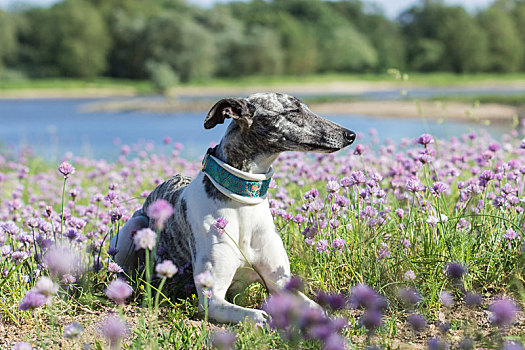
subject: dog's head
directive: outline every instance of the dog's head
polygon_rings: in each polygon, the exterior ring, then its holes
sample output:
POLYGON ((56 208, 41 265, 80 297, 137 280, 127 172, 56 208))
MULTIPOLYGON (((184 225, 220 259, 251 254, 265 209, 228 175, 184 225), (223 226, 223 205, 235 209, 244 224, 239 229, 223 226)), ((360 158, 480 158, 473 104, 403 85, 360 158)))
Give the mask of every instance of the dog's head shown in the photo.
POLYGON ((228 118, 234 119, 227 132, 227 136, 238 139, 242 139, 244 144, 248 143, 269 153, 277 153, 285 151, 305 151, 329 153, 339 150, 351 144, 355 139, 355 133, 337 124, 316 115, 303 103, 295 97, 278 93, 258 93, 245 98, 234 98, 221 100, 214 105, 209 112, 204 123, 206 129, 212 128, 218 124, 222 124, 228 118))

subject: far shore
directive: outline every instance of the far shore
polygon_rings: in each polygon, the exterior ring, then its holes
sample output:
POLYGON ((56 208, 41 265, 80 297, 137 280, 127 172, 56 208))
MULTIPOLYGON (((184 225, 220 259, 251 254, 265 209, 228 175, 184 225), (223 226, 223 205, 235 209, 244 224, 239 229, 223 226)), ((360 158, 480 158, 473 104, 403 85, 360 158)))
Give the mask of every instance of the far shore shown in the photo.
MULTIPOLYGON (((476 105, 459 102, 415 101, 355 101, 351 102, 337 102, 315 103, 309 104, 310 109, 316 113, 323 115, 365 115, 379 117, 414 118, 422 118, 465 121, 487 121, 499 123, 511 123, 517 117, 522 117, 523 111, 517 107, 500 104, 484 104, 476 105)), ((205 113, 213 103, 202 101, 190 103, 186 102, 182 103, 176 100, 156 101, 128 99, 90 103, 84 106, 84 111, 95 112, 111 111, 111 112, 131 110, 147 111, 161 113, 171 113, 185 111, 195 111, 205 113)))
MULTIPOLYGON (((206 112, 218 97, 245 96, 255 92, 264 91, 282 92, 306 96, 327 96, 327 102, 305 99, 313 111, 321 114, 356 115, 365 115, 381 117, 445 119, 449 120, 470 121, 486 120, 499 123, 509 123, 518 118, 525 118, 523 108, 505 104, 493 103, 476 104, 463 102, 420 100, 390 100, 380 101, 360 100, 340 101, 336 98, 331 101, 332 96, 351 96, 373 91, 378 92, 431 86, 411 82, 365 81, 333 81, 329 82, 286 83, 277 85, 267 84, 244 86, 179 86, 170 90, 167 99, 138 95, 132 87, 114 87, 22 89, 0 90, 0 99, 44 99, 93 98, 97 100, 84 106, 85 111, 115 111, 138 110, 166 113, 185 111, 198 111, 206 112), (186 98, 178 100, 175 96, 183 96, 186 98)), ((504 82, 479 82, 475 84, 464 84, 464 88, 488 89, 525 89, 525 81, 504 82)))

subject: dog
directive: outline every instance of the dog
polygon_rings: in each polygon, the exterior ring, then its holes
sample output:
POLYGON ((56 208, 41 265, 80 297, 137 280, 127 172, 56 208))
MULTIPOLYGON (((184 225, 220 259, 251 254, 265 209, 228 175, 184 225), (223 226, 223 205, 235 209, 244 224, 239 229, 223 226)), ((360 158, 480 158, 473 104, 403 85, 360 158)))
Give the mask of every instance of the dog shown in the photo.
MULTIPOLYGON (((117 264, 128 269, 137 267, 138 254, 133 247, 132 233, 137 230, 155 225, 146 214, 148 206, 158 199, 165 199, 173 205, 174 213, 166 222, 158 240, 158 251, 179 266, 191 262, 194 278, 205 272, 213 277, 213 285, 204 285, 195 280, 199 299, 199 308, 202 312, 207 298, 209 319, 222 323, 237 323, 247 319, 257 323, 266 321, 267 317, 265 311, 238 306, 227 301, 226 294, 237 293, 255 281, 263 283, 270 293, 279 292, 290 278, 289 260, 281 239, 274 225, 266 193, 273 170, 271 166, 281 152, 294 151, 332 153, 350 145, 355 139, 355 133, 339 125, 318 116, 297 98, 285 94, 273 93, 258 93, 245 98, 229 98, 220 100, 211 108, 204 122, 205 130, 232 119, 219 145, 207 152, 203 162, 203 168, 194 179, 177 175, 158 186, 146 199, 142 209, 138 210, 111 241, 111 246, 119 250, 114 258, 117 264), (220 234, 215 225, 219 218, 227 219, 226 234, 220 234), (203 292, 209 290, 206 297, 203 292)), ((316 303, 299 293, 306 305, 318 307, 316 303)))

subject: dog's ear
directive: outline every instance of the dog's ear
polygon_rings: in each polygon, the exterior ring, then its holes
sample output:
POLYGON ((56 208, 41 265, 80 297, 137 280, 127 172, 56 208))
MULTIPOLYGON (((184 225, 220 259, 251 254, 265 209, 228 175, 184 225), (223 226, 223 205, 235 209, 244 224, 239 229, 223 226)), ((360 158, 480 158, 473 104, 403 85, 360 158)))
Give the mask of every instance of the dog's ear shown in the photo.
POLYGON ((235 119, 241 128, 248 128, 252 125, 252 120, 255 109, 253 105, 249 103, 246 99, 240 98, 230 98, 226 99, 222 99, 214 105, 208 113, 204 123, 205 129, 210 129, 214 127, 218 124, 223 124, 226 118, 230 118, 235 119))

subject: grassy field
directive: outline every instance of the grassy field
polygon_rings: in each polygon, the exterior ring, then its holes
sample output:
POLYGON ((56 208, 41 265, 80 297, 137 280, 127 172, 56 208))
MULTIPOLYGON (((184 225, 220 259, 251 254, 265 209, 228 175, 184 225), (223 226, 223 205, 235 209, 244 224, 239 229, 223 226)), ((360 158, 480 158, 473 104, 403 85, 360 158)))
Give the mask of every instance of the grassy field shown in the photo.
POLYGON ((94 348, 157 349, 201 349, 210 347, 248 349, 325 349, 362 348, 369 345, 385 349, 461 347, 499 349, 525 341, 525 319, 521 310, 525 301, 525 130, 517 129, 496 142, 487 135, 465 135, 461 139, 443 140, 426 135, 394 145, 357 146, 348 152, 332 155, 283 154, 276 162, 276 177, 270 191, 270 208, 291 260, 292 272, 305 280, 305 293, 325 306, 328 316, 297 306, 293 289, 269 300, 263 287, 257 283, 232 300, 240 305, 265 308, 272 317, 269 325, 215 325, 202 320, 188 267, 178 266, 180 272, 173 277, 151 274, 152 267, 144 267, 143 274, 120 283, 120 298, 114 290, 120 268, 111 262, 108 242, 158 182, 179 172, 194 177, 201 164, 179 158, 177 150, 169 145, 123 148, 123 156, 117 162, 80 158, 69 158, 76 170, 47 164, 26 154, 14 155, 5 149, 0 156, 0 291, 0 347, 8 349, 22 341, 36 348, 82 348, 86 343, 94 348))
MULTIPOLYGON (((402 74, 374 74, 328 74, 308 76, 266 76, 244 77, 232 79, 216 79, 179 85, 184 88, 201 87, 220 87, 280 86, 288 84, 324 84, 334 82, 341 82, 356 83, 360 82, 379 83, 390 83, 409 84, 425 86, 453 86, 462 85, 520 83, 525 82, 525 74, 470 74, 430 73, 426 74, 418 73, 409 73, 404 80, 402 74)), ((104 78, 97 78, 88 80, 76 79, 45 79, 0 81, 0 91, 62 89, 66 90, 75 89, 131 89, 138 94, 154 92, 151 84, 147 81, 140 81, 104 78)))

